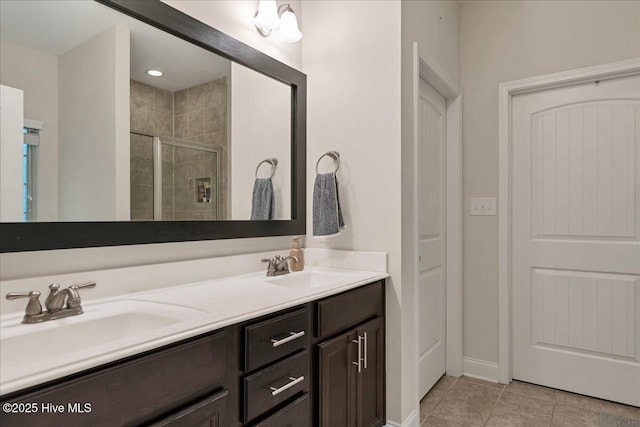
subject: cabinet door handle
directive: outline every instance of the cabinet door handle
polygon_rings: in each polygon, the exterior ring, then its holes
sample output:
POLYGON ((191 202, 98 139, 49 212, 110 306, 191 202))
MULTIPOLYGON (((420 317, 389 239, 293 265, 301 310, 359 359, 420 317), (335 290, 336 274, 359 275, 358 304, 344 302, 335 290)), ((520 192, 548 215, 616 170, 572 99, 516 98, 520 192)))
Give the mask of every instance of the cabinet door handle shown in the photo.
POLYGON ((297 378, 293 377, 288 377, 290 381, 290 382, 279 388, 271 387, 270 388, 272 396, 275 396, 286 390, 303 381, 305 376, 301 376, 297 378))
POLYGON ((274 348, 304 336, 305 335, 305 331, 301 331, 299 332, 289 332, 290 335, 287 337, 279 340, 273 339, 271 339, 272 347, 275 347, 274 348))
POLYGON ((364 369, 367 369, 367 332, 364 332, 363 342, 364 352, 364 369))
POLYGON ((358 366, 358 373, 360 373, 362 369, 362 365, 361 362, 363 361, 362 356, 362 341, 363 337, 359 335, 357 340, 352 340, 353 343, 357 343, 358 345, 358 349, 357 362, 352 362, 353 364, 358 366))

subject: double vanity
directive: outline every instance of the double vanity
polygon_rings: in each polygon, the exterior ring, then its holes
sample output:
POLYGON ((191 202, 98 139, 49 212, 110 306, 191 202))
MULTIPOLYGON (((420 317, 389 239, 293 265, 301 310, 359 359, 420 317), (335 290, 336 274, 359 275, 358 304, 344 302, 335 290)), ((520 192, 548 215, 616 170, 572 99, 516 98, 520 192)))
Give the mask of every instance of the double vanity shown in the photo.
MULTIPOLYGON (((81 289, 84 314, 33 324, 22 324, 24 313, 16 312, 0 317, 1 403, 14 406, 0 413, 1 425, 63 425, 254 426, 380 426, 384 424, 384 287, 386 275, 383 267, 373 271, 331 267, 337 263, 316 258, 315 266, 307 266, 304 271, 269 277, 263 272, 246 274, 90 299, 90 293, 110 284, 97 280, 96 289, 81 289)), ((103 273, 104 277, 124 277, 129 269, 122 269, 116 275, 103 273)), ((382 260, 385 254, 369 254, 382 260)), ((260 256, 252 254, 227 259, 260 256)))
MULTIPOLYGON (((155 248, 135 247, 135 259, 59 250, 221 240, 232 242, 227 246, 200 244, 198 254, 246 252, 252 243, 241 244, 235 239, 307 235, 306 75, 204 23, 206 17, 188 15, 159 0, 97 0, 92 2, 2 1, 3 55, 49 55, 56 60, 55 75, 40 67, 17 67, 12 75, 3 72, 1 86, 16 99, 11 106, 11 135, 2 140, 15 149, 8 163, 18 165, 10 192, 0 194, 17 209, 0 218, 0 252, 4 265, 21 266, 2 275, 0 310, 0 426, 291 426, 383 426, 385 419, 384 335, 386 254, 307 249, 304 271, 282 274, 287 259, 261 253, 101 270, 76 262, 73 254, 102 266, 130 265, 152 259, 155 248), (272 220, 249 220, 251 189, 265 158, 271 160, 276 214, 272 220), (32 271, 27 252, 57 250, 43 272, 32 271), (26 117, 28 109, 45 101, 55 104, 55 117, 26 117), (49 165, 38 172, 36 159, 58 158, 57 170, 49 165), (33 21, 46 23, 22 37, 33 21), (54 84, 31 84, 58 75, 54 84), (52 43, 61 33, 77 35, 52 43), (160 79, 155 68, 162 65, 167 73, 160 79), (256 136, 252 131, 268 127, 269 131, 256 136), (40 87, 56 88, 52 93, 41 92, 40 87)), ((164 260, 198 256, 178 243, 164 260)), ((30 64, 18 59, 6 63, 30 64)))

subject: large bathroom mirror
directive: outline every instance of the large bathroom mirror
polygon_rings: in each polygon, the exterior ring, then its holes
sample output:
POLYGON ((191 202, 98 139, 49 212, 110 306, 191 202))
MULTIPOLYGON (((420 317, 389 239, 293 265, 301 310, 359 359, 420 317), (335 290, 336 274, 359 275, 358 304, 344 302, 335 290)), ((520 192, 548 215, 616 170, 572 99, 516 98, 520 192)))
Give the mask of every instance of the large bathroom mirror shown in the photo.
POLYGON ((95 1, 3 0, 0 4, 0 83, 2 87, 1 187, 0 238, 2 252, 62 248, 294 234, 304 234, 305 75, 156 0, 135 1, 95 1))

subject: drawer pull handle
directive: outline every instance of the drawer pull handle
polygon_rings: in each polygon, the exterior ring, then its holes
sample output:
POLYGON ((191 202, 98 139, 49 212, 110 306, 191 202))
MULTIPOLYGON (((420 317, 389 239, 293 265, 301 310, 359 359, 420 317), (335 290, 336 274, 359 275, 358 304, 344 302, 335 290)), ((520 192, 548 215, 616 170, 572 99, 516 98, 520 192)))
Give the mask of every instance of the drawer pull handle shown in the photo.
POLYGON ((287 337, 279 340, 273 339, 271 339, 272 347, 275 347, 274 348, 304 336, 305 335, 305 331, 301 331, 299 332, 289 332, 290 335, 287 337))
POLYGON ((304 381, 304 376, 301 376, 297 378, 293 377, 289 377, 290 382, 279 388, 271 387, 270 388, 272 396, 275 396, 303 381, 304 381))

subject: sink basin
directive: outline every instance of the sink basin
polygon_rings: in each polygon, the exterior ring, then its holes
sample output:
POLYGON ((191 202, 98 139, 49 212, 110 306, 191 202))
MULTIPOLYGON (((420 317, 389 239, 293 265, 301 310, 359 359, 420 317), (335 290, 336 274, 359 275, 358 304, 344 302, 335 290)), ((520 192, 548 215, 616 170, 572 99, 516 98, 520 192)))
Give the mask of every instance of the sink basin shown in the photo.
POLYGON ((21 316, 6 320, 0 328, 0 362, 3 370, 8 369, 15 365, 40 361, 44 358, 65 356, 115 341, 136 337, 145 336, 153 331, 183 322, 194 316, 204 315, 199 310, 166 304, 127 300, 85 306, 83 314, 36 324, 20 324, 21 316))
POLYGON ((346 278, 345 274, 333 273, 309 270, 311 271, 293 272, 285 275, 263 279, 265 282, 276 285, 295 288, 301 288, 305 289, 326 286, 346 278))

